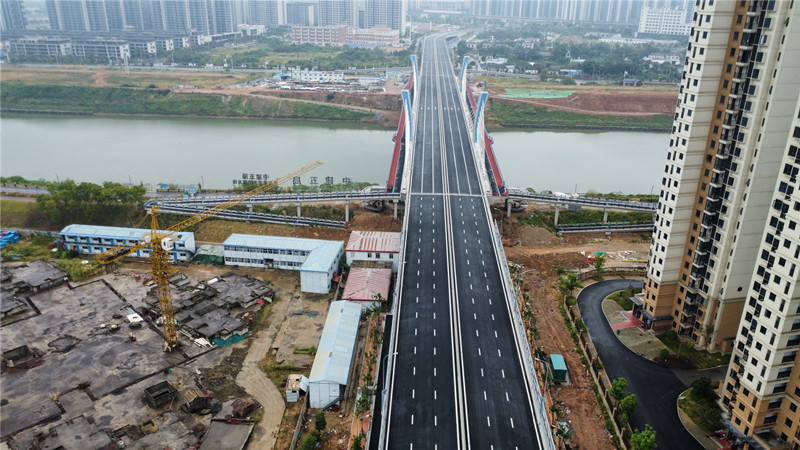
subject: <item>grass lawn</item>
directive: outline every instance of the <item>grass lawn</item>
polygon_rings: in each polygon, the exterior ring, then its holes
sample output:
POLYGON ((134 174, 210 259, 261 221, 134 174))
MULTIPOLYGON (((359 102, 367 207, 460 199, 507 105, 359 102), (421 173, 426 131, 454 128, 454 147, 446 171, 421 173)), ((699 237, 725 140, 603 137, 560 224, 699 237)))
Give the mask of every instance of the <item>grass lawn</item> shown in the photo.
POLYGON ((690 388, 682 394, 678 401, 678 406, 691 418, 694 423, 710 435, 716 431, 723 427, 718 418, 721 413, 719 407, 716 403, 715 399, 701 399, 697 400, 692 397, 692 389, 690 388), (719 411, 718 416, 716 411, 719 411))
POLYGON ((625 290, 616 292, 610 295, 608 298, 614 301, 622 307, 626 311, 631 311, 633 308, 633 303, 630 299, 633 295, 638 293, 642 291, 641 289, 627 289, 625 290))
POLYGON ((728 364, 730 360, 731 354, 729 353, 724 354, 720 353, 710 353, 704 350, 700 350, 696 348, 688 342, 684 343, 682 347, 677 335, 674 331, 668 331, 655 336, 671 350, 676 354, 680 351, 680 355, 690 360, 696 369, 703 369, 715 367, 728 364))
POLYGON ((23 228, 26 226, 26 222, 29 212, 39 209, 35 202, 3 199, 0 202, 0 228, 4 229, 19 228, 23 228))

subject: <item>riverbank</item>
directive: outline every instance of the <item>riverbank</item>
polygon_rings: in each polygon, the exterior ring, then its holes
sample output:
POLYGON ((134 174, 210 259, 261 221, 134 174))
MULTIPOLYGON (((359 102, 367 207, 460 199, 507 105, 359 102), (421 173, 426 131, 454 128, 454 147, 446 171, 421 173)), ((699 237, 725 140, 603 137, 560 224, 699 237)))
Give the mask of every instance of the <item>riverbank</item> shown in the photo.
MULTIPOLYGON (((313 92, 274 92, 255 89, 215 92, 208 90, 191 91, 150 88, 95 87, 33 84, 11 81, 4 84, 4 88, 0 94, 1 112, 6 114, 97 115, 144 117, 198 117, 224 119, 295 119, 355 123, 371 123, 390 128, 395 127, 399 114, 389 95, 371 95, 337 94, 334 98, 327 100, 329 94, 313 92)), ((633 116, 590 114, 554 110, 544 107, 490 100, 486 115, 487 126, 491 129, 511 128, 564 130, 669 132, 673 118, 667 115, 633 116)))
POLYGON ((189 116, 231 118, 267 118, 304 119, 359 122, 371 119, 373 114, 360 110, 354 110, 343 107, 289 99, 265 98, 224 93, 217 94, 203 93, 176 93, 166 89, 143 89, 22 84, 18 82, 4 83, 0 98, 4 110, 44 113, 55 111, 60 113, 71 112, 78 114, 103 114, 163 116, 189 116))

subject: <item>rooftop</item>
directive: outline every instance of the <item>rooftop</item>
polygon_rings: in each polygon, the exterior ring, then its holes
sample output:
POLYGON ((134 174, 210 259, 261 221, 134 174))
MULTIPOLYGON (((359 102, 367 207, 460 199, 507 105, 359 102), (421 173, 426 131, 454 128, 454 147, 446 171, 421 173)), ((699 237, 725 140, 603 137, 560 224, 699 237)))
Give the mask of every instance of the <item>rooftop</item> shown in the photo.
POLYGON ((401 245, 401 233, 397 232, 385 232, 355 231, 354 229, 351 233, 346 247, 347 251, 368 252, 378 252, 399 253, 401 245))
MULTIPOLYGON (((120 227, 89 225, 73 224, 67 226, 60 231, 61 235, 70 235, 89 236, 102 238, 125 239, 134 239, 138 240, 151 233, 151 229, 143 229, 120 227)), ((181 232, 172 234, 173 238, 178 241, 182 241, 184 237, 193 236, 192 232, 181 231, 181 232)), ((172 232, 159 229, 159 233, 170 234, 172 232)))
POLYGON ((384 302, 388 299, 392 273, 391 269, 368 268, 352 267, 349 273, 342 298, 343 300, 360 301, 375 301, 378 294, 384 302))
POLYGON ((361 313, 361 306, 345 301, 335 301, 331 304, 315 358, 309 377, 311 383, 321 381, 332 381, 343 385, 347 385, 350 366, 356 341, 361 313))
POLYGON ((296 250, 310 252, 300 269, 301 271, 318 272, 327 272, 344 244, 339 241, 335 241, 311 239, 288 237, 241 234, 233 233, 223 242, 223 246, 238 246, 252 248, 264 248, 284 250, 296 250))

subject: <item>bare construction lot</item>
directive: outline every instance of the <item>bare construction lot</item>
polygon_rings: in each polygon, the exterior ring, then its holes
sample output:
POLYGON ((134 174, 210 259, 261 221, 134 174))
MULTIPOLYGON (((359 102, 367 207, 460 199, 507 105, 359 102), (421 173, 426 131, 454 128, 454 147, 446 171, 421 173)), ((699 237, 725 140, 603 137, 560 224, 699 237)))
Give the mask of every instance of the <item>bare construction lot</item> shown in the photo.
MULTIPOLYGON (((0 376, 0 434, 10 448, 54 448, 77 449, 124 448, 187 448, 198 444, 218 448, 271 448, 284 410, 284 397, 259 368, 267 349, 273 348, 307 375, 312 357, 292 353, 296 346, 316 346, 327 311, 328 298, 318 295, 308 298, 299 292, 299 281, 294 273, 211 266, 193 264, 176 270, 188 276, 172 289, 174 299, 199 297, 197 304, 186 306, 185 313, 206 305, 229 310, 230 320, 246 321, 252 335, 226 346, 197 345, 181 334, 182 345, 171 352, 162 352, 164 339, 160 327, 145 319, 141 327, 131 328, 127 317, 132 311, 144 317, 153 305, 148 263, 131 262, 112 273, 82 283, 64 284, 38 292, 16 292, 7 312, 14 315, 0 328, 3 356, 3 372, 0 376), (237 414, 235 399, 256 398, 265 408, 250 418, 264 417, 258 422, 245 419, 236 432, 227 429, 238 425, 224 422, 226 417, 237 414), (145 389, 167 380, 175 389, 175 395, 155 408, 145 402, 145 389), (239 437, 221 447, 203 441, 221 431, 239 437), (274 305, 261 301, 268 283, 270 293, 284 300, 274 305), (207 406, 194 411, 187 410, 191 398, 207 406), (243 367, 251 371, 243 378, 237 376, 243 367)), ((201 334, 215 327, 199 327, 189 328, 200 342, 213 339, 201 334)), ((36 263, 17 269, 19 275, 36 270, 36 263)), ((5 276, 6 287, 17 278, 5 276)), ((13 295, 4 290, 4 302, 13 295)), ((204 319, 212 323, 216 316, 204 319)))

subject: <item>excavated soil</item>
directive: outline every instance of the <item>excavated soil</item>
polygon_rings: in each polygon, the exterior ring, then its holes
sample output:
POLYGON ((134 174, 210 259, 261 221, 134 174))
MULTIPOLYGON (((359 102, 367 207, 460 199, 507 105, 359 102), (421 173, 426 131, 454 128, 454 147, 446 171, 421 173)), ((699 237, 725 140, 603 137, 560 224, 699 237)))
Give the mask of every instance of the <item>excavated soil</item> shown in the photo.
MULTIPOLYGON (((526 99, 496 98, 500 101, 544 107, 551 109, 582 113, 602 113, 618 115, 643 116, 654 115, 668 115, 673 113, 678 96, 677 89, 642 87, 621 88, 593 87, 591 88, 577 88, 576 92, 565 98, 545 99, 526 99)), ((490 96, 495 97, 499 94, 505 93, 505 89, 490 90, 490 96)))
POLYGON ((537 320, 536 326, 540 335, 536 344, 547 353, 559 353, 564 356, 572 381, 570 386, 551 387, 551 392, 555 406, 561 411, 560 419, 570 421, 573 436, 569 442, 570 448, 599 449, 613 449, 603 416, 592 389, 592 378, 581 362, 564 320, 559 311, 560 301, 556 287, 558 280, 558 267, 563 266, 566 270, 583 269, 590 267, 584 255, 598 251, 605 251, 614 258, 608 258, 607 267, 631 265, 616 258, 617 252, 630 251, 646 255, 648 244, 640 241, 642 237, 637 233, 611 235, 610 239, 601 234, 556 236, 545 229, 533 227, 519 223, 513 218, 504 222, 502 231, 505 252, 509 263, 522 265, 524 283, 531 300, 533 313, 537 320))

